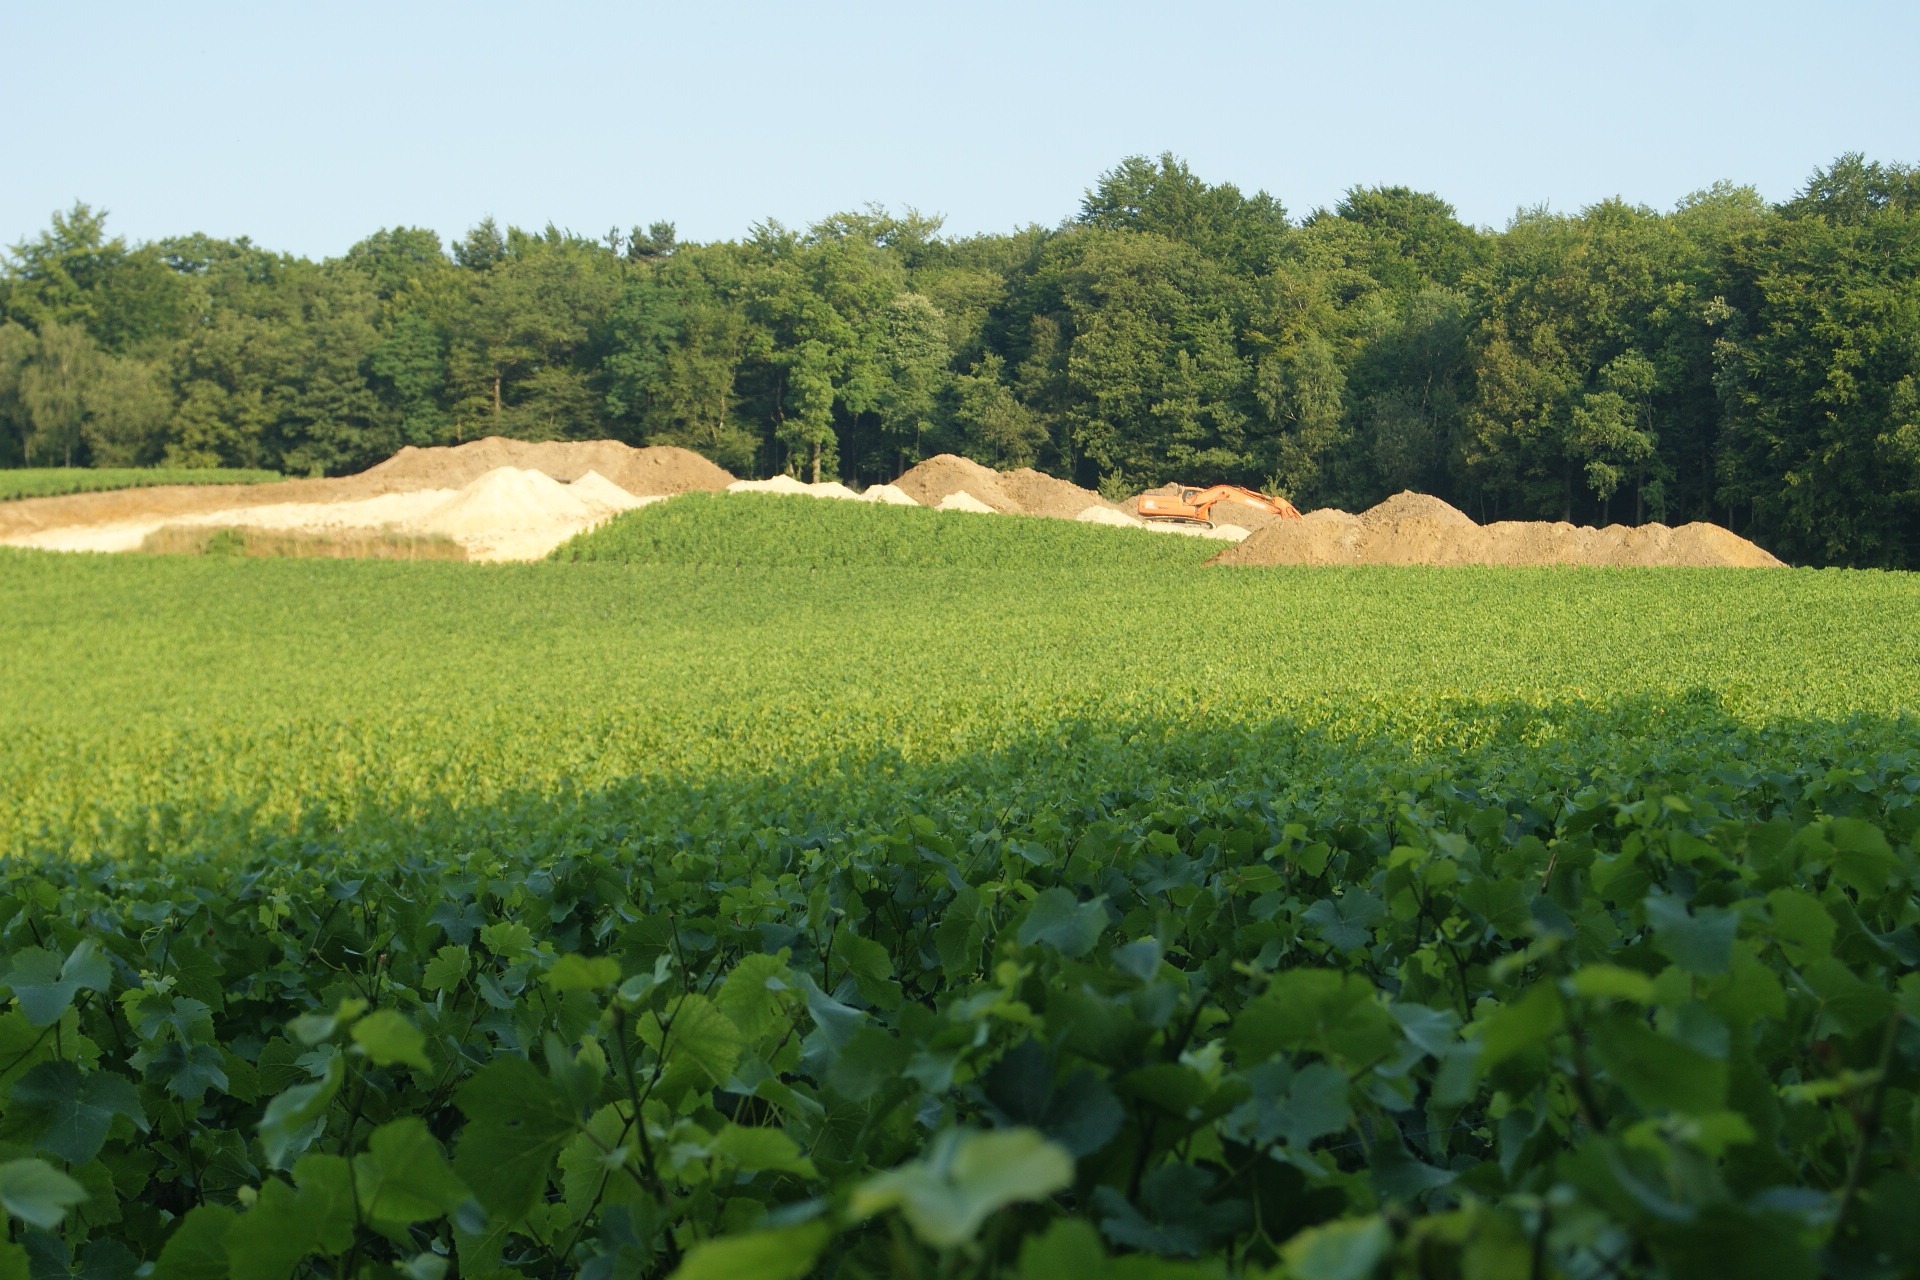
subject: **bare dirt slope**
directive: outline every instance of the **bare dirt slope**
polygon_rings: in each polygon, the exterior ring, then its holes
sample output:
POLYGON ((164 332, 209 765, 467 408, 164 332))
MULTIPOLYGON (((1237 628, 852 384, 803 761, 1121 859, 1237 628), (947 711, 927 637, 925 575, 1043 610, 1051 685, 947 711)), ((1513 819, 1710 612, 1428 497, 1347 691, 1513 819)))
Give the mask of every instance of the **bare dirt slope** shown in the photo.
POLYGON ((409 446, 354 479, 413 488, 459 488, 501 466, 540 472, 566 484, 592 471, 633 494, 645 496, 723 490, 735 477, 695 452, 670 446, 634 447, 612 440, 529 442, 490 437, 456 446, 420 449, 409 446))
POLYGON ((1436 497, 1404 492, 1357 516, 1329 510, 1317 511, 1302 520, 1273 523, 1208 562, 1217 565, 1489 565, 1512 566, 1570 565, 1778 568, 1783 563, 1753 543, 1713 524, 1693 523, 1675 529, 1657 523, 1629 529, 1615 524, 1600 530, 1561 522, 1500 522, 1483 527, 1436 497))
POLYGON ((1025 514, 1060 519, 1075 519, 1090 508, 1117 510, 1116 506, 1095 492, 1080 487, 1066 480, 1047 475, 1031 468, 1023 468, 1001 474, 1000 483, 1003 490, 1025 514))
POLYGON ((1018 501, 1003 487, 1001 473, 969 459, 950 454, 940 454, 919 463, 892 483, 923 506, 936 507, 945 499, 958 492, 966 493, 995 512, 1005 514, 1025 514, 1018 501))

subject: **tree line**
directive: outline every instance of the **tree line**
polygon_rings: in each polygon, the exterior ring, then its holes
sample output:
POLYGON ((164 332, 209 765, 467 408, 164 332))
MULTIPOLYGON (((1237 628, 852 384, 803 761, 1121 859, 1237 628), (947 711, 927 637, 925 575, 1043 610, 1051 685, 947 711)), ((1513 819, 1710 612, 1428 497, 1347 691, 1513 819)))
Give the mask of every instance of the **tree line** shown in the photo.
POLYGON ((355 472, 407 445, 441 445, 488 436, 680 444, 739 472, 878 482, 936 451, 1043 469, 1116 494, 1168 481, 1238 482, 1286 494, 1300 506, 1362 507, 1404 487, 1440 494, 1479 519, 1716 520, 1799 562, 1920 568, 1920 169, 1842 156, 1780 205, 1729 183, 1706 188, 1665 213, 1611 199, 1571 214, 1529 209, 1498 231, 1468 226, 1437 196, 1396 187, 1354 188, 1336 205, 1295 220, 1275 197, 1203 181, 1171 156, 1128 158, 1100 178, 1069 221, 1002 234, 946 237, 938 219, 868 207, 798 230, 767 221, 736 242, 680 243, 670 222, 593 237, 480 223, 450 246, 424 228, 385 229, 320 263, 202 234, 129 245, 82 203, 12 249, 0 271, 0 465, 243 465, 311 475, 355 472))

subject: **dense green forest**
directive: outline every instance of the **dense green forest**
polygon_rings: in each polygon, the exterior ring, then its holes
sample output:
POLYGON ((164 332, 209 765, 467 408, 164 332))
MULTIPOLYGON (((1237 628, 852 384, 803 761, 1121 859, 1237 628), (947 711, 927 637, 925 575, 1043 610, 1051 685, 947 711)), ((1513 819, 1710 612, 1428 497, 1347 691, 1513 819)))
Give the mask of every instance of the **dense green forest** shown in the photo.
POLYGON ((1920 170, 1846 155, 1781 205, 1723 183, 1665 213, 1612 200, 1569 214, 1528 210, 1498 232, 1466 226, 1440 197, 1401 188, 1355 188, 1334 208, 1296 219, 1272 196, 1204 182, 1175 157, 1127 159, 1099 179, 1069 222, 1001 235, 943 237, 938 219, 868 207, 798 230, 763 222, 742 241, 678 243, 671 222, 597 238, 479 223, 449 248, 429 229, 389 228, 320 263, 202 234, 129 245, 83 204, 12 249, 0 278, 0 464, 245 466, 324 475, 357 471, 399 448, 497 435, 683 444, 739 472, 876 482, 939 450, 1043 469, 1116 493, 1175 479, 1266 485, 1305 505, 1361 506, 1408 486, 1443 495, 1480 519, 1715 520, 1799 562, 1920 567, 1920 170))

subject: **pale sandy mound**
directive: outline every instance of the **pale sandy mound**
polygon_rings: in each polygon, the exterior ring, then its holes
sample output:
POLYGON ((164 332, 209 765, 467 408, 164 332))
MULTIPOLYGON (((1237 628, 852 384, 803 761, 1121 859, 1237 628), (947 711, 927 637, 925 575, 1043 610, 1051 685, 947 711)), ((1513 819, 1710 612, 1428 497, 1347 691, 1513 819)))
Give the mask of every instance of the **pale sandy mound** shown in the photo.
POLYGON ((1403 492, 1356 518, 1333 512, 1316 512, 1307 518, 1270 525, 1208 563, 1227 565, 1324 565, 1337 564, 1529 566, 1570 565, 1638 567, 1782 567, 1782 562, 1749 541, 1713 524, 1694 523, 1675 530, 1658 523, 1634 528, 1616 525, 1598 529, 1561 522, 1504 521, 1482 527, 1438 498, 1403 492))
POLYGON ((903 490, 892 484, 880 484, 869 487, 859 495, 860 500, 876 504, 903 506, 909 505, 916 506, 920 505, 917 501, 903 490))
POLYGON ((527 442, 490 437, 456 446, 425 448, 405 447, 388 460, 351 479, 386 489, 461 487, 502 466, 538 472, 568 483, 593 470, 631 494, 658 495, 721 490, 733 479, 731 474, 692 451, 670 446, 634 447, 612 440, 527 442))
POLYGON ((488 472, 424 515, 399 527, 406 532, 440 533, 460 543, 474 560, 530 560, 542 558, 567 540, 594 527, 618 509, 629 509, 664 499, 665 495, 629 496, 619 508, 595 498, 593 482, 584 490, 557 481, 542 471, 503 467, 488 472))
POLYGON ((756 492, 789 495, 806 495, 810 490, 805 483, 785 474, 780 474, 765 480, 736 480, 724 486, 727 492, 756 492))
POLYGON ((1022 468, 999 475, 999 483, 1003 491, 1023 514, 1058 519, 1074 519, 1091 506, 1118 511, 1117 507, 1094 492, 1030 468, 1022 468))
POLYGON ((922 505, 940 508, 943 500, 953 494, 964 491, 970 499, 983 505, 990 511, 1006 514, 1023 514, 1023 508, 1003 486, 1001 474, 986 466, 953 454, 940 454, 910 469, 895 482, 895 486, 922 505))
POLYGON ((861 496, 840 482, 826 481, 810 484, 783 474, 764 480, 736 480, 726 486, 727 492, 753 492, 847 500, 859 500, 861 496))
POLYGON ((1252 531, 1244 527, 1231 524, 1216 524, 1214 528, 1204 532, 1204 536, 1217 540, 1239 543, 1250 536, 1252 531))
POLYGON ((1138 528, 1143 523, 1138 519, 1110 506, 1089 506, 1073 518, 1079 522, 1112 526, 1138 528))
POLYGON ((498 466, 537 470, 561 481, 574 481, 592 470, 631 494, 651 496, 724 488, 733 476, 694 452, 668 446, 636 448, 614 441, 530 443, 492 438, 452 447, 404 448, 391 458, 358 475, 323 479, 298 479, 258 485, 162 486, 0 502, 0 544, 97 549, 134 549, 146 534, 121 547, 137 528, 149 533, 163 525, 264 506, 343 504, 390 494, 457 490, 498 466))
POLYGON ((331 502, 285 502, 183 514, 172 519, 58 527, 15 539, 16 543, 54 550, 134 551, 161 528, 237 527, 272 532, 319 535, 365 532, 445 536, 460 544, 474 560, 535 559, 613 514, 663 499, 635 496, 592 470, 572 484, 562 484, 542 472, 504 467, 489 472, 460 489, 425 489, 331 502))
POLYGON ((613 511, 628 510, 642 504, 643 500, 609 480, 596 471, 589 471, 568 486, 575 495, 613 511))
POLYGON ((935 508, 940 511, 955 511, 985 514, 998 514, 994 508, 979 500, 965 490, 957 490, 940 499, 935 508))

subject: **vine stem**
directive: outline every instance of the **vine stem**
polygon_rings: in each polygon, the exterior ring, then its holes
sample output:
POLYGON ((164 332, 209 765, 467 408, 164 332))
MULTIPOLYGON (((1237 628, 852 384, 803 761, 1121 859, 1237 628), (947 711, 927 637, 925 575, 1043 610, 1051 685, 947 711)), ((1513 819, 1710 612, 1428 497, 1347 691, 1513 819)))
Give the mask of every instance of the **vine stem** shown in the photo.
POLYGON ((1888 1084, 1889 1071, 1903 1015, 1898 1009, 1890 1017, 1877 1063, 1876 1078, 1866 1111, 1861 1119, 1859 1139, 1850 1162, 1848 1174, 1836 1211, 1830 1241, 1839 1241, 1857 1197, 1864 1177, 1867 1155, 1879 1131, 1888 1084))
MULTIPOLYGON (((635 1130, 650 1192, 657 1198, 664 1215, 667 1208, 667 1197, 659 1176, 650 1138, 642 1112, 643 1096, 638 1086, 630 1048, 627 1043, 625 1013, 620 1007, 615 1006, 615 1042, 620 1054, 622 1073, 633 1115, 635 1130)), ((669 1270, 679 1267, 680 1253, 671 1221, 664 1223, 664 1244, 669 1270)), ((667 1024, 663 1023, 660 1059, 663 1064, 667 1043, 667 1024)))

